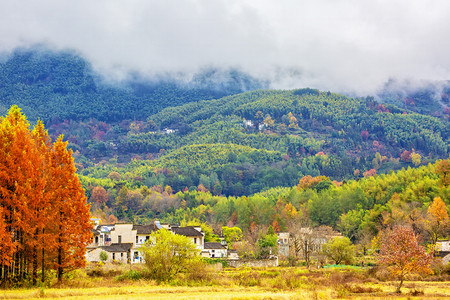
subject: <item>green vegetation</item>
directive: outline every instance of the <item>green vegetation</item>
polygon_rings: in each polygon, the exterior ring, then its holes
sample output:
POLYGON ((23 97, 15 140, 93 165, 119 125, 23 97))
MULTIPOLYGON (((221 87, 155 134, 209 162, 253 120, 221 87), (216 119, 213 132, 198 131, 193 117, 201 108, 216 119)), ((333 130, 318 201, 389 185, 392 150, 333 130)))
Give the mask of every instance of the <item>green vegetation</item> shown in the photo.
POLYGON ((334 261, 336 265, 343 263, 348 264, 352 264, 354 257, 354 247, 352 243, 348 237, 335 237, 335 238, 326 243, 322 246, 322 250, 327 257, 334 261))
POLYGON ((101 266, 95 265, 88 266, 86 270, 79 270, 67 275, 71 278, 55 287, 16 289, 2 291, 2 297, 6 299, 62 298, 117 299, 155 298, 174 299, 198 298, 217 299, 260 299, 264 298, 279 299, 332 299, 336 298, 355 299, 380 298, 387 299, 419 296, 423 298, 444 298, 450 295, 448 280, 444 275, 434 281, 409 281, 404 284, 403 294, 393 293, 393 286, 394 282, 383 279, 382 272, 372 269, 350 268, 330 268, 312 271, 301 268, 282 267, 272 268, 245 268, 235 269, 227 268, 222 271, 214 271, 210 268, 205 268, 202 279, 192 279, 190 274, 181 274, 173 280, 167 283, 158 283, 148 278, 146 273, 141 266, 110 265, 106 264, 101 266))
POLYGON ((61 52, 54 52, 44 49, 34 49, 30 50, 17 50, 4 62, 0 63, 0 80, 1 84, 0 95, 1 102, 0 111, 2 116, 13 103, 19 105, 31 120, 42 119, 47 125, 58 123, 65 120, 85 120, 92 118, 106 122, 121 121, 125 119, 143 119, 157 112, 166 107, 185 104, 189 102, 220 97, 241 92, 247 89, 261 88, 261 84, 256 80, 235 70, 224 71, 228 78, 228 82, 222 82, 224 88, 220 89, 211 80, 218 71, 214 70, 206 70, 198 75, 187 85, 171 79, 163 78, 156 78, 152 80, 147 80, 135 74, 126 82, 112 84, 104 82, 94 73, 90 64, 74 53, 69 51, 61 52))
POLYGON ((178 274, 183 272, 186 273, 192 272, 194 268, 198 268, 202 263, 200 256, 200 250, 192 242, 189 238, 181 235, 174 234, 165 229, 161 229, 151 233, 149 239, 144 246, 141 247, 147 268, 151 278, 158 281, 167 281, 172 279, 178 274))

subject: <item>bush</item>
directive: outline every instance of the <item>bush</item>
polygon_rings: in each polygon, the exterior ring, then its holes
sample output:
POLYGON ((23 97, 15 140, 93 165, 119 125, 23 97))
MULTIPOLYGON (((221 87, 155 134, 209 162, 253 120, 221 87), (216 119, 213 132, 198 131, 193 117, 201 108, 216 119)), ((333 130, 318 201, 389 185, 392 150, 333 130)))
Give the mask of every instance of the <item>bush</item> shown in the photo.
POLYGON ((128 279, 129 280, 133 280, 135 281, 140 279, 143 277, 141 273, 139 271, 135 270, 131 270, 125 273, 115 277, 115 280, 118 281, 123 281, 128 279))
POLYGON ((159 282, 164 281, 169 281, 175 277, 178 273, 192 273, 192 270, 196 270, 199 264, 203 264, 198 248, 194 245, 190 239, 184 236, 173 234, 165 229, 161 229, 151 234, 148 242, 140 248, 143 254, 149 274, 152 278, 159 282))

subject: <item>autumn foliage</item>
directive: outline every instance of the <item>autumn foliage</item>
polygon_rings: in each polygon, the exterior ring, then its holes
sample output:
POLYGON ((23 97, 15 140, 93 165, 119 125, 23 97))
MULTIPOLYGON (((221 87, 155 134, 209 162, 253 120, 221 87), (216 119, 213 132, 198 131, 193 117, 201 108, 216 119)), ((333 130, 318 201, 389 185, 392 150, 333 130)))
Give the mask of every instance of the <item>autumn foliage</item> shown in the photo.
POLYGON ((91 238, 89 207, 86 203, 84 192, 76 174, 71 151, 67 151, 67 142, 63 142, 61 136, 53 145, 41 121, 31 130, 28 122, 17 106, 13 106, 6 117, 0 119, 0 237, 2 241, 0 248, 0 276, 3 282, 10 280, 21 281, 26 278, 30 278, 36 284, 38 268, 44 281, 46 269, 56 269, 60 280, 64 271, 84 264, 85 249, 91 238))
POLYGON ((387 266, 392 276, 399 280, 399 284, 397 287, 397 292, 400 292, 401 287, 406 276, 413 273, 420 274, 427 274, 432 273, 430 267, 432 256, 426 253, 424 247, 420 246, 418 242, 417 237, 411 228, 403 226, 397 226, 392 230, 383 235, 381 246, 381 251, 379 257, 379 264, 387 266))

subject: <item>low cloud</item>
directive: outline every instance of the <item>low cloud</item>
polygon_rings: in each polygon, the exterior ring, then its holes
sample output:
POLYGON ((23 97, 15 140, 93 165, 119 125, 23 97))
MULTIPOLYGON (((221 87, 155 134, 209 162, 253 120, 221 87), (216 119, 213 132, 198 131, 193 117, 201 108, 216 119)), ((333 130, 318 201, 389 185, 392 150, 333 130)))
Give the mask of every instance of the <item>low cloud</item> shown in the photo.
POLYGON ((165 1, 147 0, 113 1, 109 0, 89 1, 85 0, 71 1, 47 0, 35 1, 7 0, 0 3, 0 51, 8 52, 18 47, 27 47, 38 44, 45 45, 55 50, 73 49, 90 61, 95 69, 107 77, 118 79, 125 78, 129 72, 137 72, 146 76, 161 74, 192 74, 206 68, 236 68, 262 79, 269 80, 273 88, 298 88, 308 86, 321 89, 361 95, 374 94, 390 78, 414 80, 450 80, 450 19, 447 14, 450 9, 450 1, 342 1, 205 0, 165 1))

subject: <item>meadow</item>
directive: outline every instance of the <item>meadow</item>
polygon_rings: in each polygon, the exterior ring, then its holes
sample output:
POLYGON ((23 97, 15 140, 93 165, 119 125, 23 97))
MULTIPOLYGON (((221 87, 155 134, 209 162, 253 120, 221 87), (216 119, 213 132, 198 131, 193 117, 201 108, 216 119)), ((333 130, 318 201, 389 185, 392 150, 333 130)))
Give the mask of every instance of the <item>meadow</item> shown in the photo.
POLYGON ((445 274, 423 278, 412 277, 405 283, 401 294, 395 294, 395 287, 397 282, 389 280, 383 270, 356 267, 348 268, 307 269, 303 267, 249 268, 229 269, 218 270, 211 266, 191 274, 181 274, 170 282, 160 283, 146 278, 145 270, 140 266, 118 265, 91 265, 83 270, 77 270, 67 274, 62 283, 57 283, 55 278, 49 278, 46 287, 22 288, 15 288, 0 291, 0 299, 39 299, 43 298, 98 299, 251 299, 389 299, 442 299, 450 297, 450 283, 449 276, 445 274))

